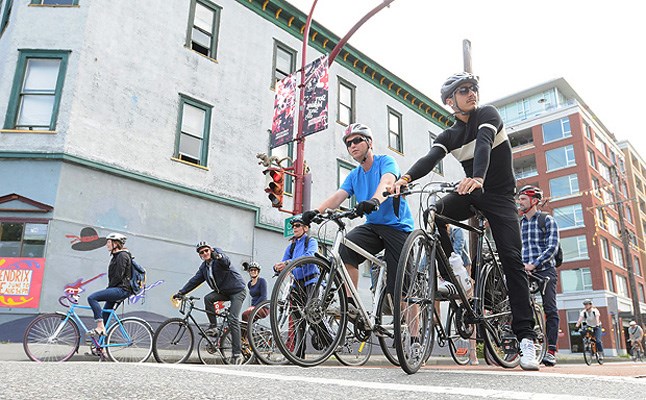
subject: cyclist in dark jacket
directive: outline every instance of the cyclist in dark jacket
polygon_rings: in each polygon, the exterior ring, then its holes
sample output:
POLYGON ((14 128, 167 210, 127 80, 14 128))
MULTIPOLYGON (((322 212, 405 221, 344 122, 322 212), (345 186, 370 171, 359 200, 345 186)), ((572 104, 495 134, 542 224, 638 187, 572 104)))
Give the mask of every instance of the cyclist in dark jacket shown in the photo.
MULTIPOLYGON (((213 248, 205 241, 197 243, 196 250, 203 261, 195 275, 180 289, 174 297, 180 297, 192 291, 205 281, 213 291, 204 297, 205 309, 214 312, 214 303, 218 301, 230 301, 228 321, 232 337, 232 364, 238 364, 242 363, 241 348, 240 313, 246 296, 245 283, 239 272, 232 268, 230 260, 219 248, 213 248)), ((217 322, 215 314, 207 313, 210 325, 206 333, 213 336, 216 332, 217 322)))

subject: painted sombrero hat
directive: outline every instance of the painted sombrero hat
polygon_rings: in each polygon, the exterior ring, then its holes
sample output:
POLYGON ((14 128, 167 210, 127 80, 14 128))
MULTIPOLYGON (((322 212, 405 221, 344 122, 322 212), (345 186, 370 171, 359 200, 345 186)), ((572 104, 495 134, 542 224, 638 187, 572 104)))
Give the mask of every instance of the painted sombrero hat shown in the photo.
POLYGON ((80 236, 70 235, 64 235, 69 238, 72 238, 72 249, 80 251, 88 251, 97 249, 106 245, 107 239, 104 237, 100 237, 94 228, 88 227, 83 227, 80 233, 80 236))

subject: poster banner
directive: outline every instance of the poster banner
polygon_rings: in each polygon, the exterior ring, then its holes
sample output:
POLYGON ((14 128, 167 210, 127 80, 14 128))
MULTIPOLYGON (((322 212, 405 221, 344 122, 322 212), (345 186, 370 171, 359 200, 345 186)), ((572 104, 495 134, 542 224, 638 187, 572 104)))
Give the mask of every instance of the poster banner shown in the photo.
POLYGON ((304 118, 303 135, 306 136, 328 128, 328 105, 329 89, 328 82, 329 80, 327 56, 322 56, 305 67, 306 84, 304 90, 304 118))
POLYGON ((4 258, 0 257, 0 308, 38 308, 40 299, 45 263, 45 258, 4 258))
POLYGON ((294 125, 294 118, 296 99, 296 76, 292 74, 277 82, 275 89, 275 95, 274 112, 271 135, 271 148, 278 147, 289 142, 293 139, 294 125))

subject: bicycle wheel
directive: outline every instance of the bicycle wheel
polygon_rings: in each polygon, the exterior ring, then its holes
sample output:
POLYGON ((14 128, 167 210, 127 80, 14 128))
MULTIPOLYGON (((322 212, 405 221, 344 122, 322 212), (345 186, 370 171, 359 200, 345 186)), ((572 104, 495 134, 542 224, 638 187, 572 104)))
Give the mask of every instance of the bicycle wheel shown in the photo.
POLYGON ((449 314, 447 318, 447 331, 449 351, 454 361, 459 365, 466 365, 469 361, 470 340, 462 338, 458 331, 458 325, 464 322, 457 320, 457 314, 454 309, 450 306, 449 314))
POLYGON ((536 358, 538 363, 540 364, 548 350, 548 346, 546 334, 546 319, 544 311, 542 307, 538 304, 533 303, 534 314, 534 318, 535 324, 534 329, 536 336, 535 344, 536 352, 536 358))
POLYGON ((153 338, 153 354, 156 361, 160 363, 166 363, 173 364, 182 363, 188 360, 193 349, 194 341, 194 337, 192 329, 188 323, 183 319, 179 318, 171 318, 162 323, 155 332, 153 338))
POLYGON ((396 345, 394 339, 394 332, 393 305, 392 296, 384 291, 377 306, 376 317, 376 324, 380 326, 381 331, 376 333, 382 351, 387 360, 395 366, 399 366, 399 361, 397 357, 396 345))
POLYGON ((279 275, 272 292, 270 318, 273 336, 280 351, 290 362, 303 367, 317 366, 327 360, 337 348, 343 337, 347 322, 345 290, 338 274, 332 280, 330 267, 327 261, 316 257, 302 257, 293 261, 279 275), (318 275, 310 273, 310 284, 306 286, 303 280, 295 277, 301 277, 304 271, 318 270, 318 275), (335 317, 336 323, 331 327, 329 323, 330 317, 335 317), (312 278, 315 282, 311 283, 312 278))
POLYGON ((519 364, 520 358, 518 354, 506 354, 502 346, 502 342, 504 335, 513 334, 511 326, 512 320, 511 308, 504 276, 502 269, 494 264, 487 264, 483 269, 483 285, 481 299, 481 312, 487 325, 483 328, 485 344, 490 351, 490 356, 501 366, 505 368, 514 368, 519 364))
POLYGON ((69 360, 78 350, 80 343, 80 336, 79 329, 75 322, 71 319, 66 319, 65 315, 52 313, 38 316, 28 325, 23 336, 23 347, 26 354, 30 360, 41 362, 57 362, 69 360))
MULTIPOLYGON (((366 364, 372 352, 373 344, 370 337, 366 340, 361 340, 356 337, 354 333, 354 324, 348 321, 346 328, 344 339, 340 344, 337 350, 334 354, 338 361, 345 366, 361 366, 366 364)), ((332 317, 329 324, 332 326, 337 323, 336 318, 332 317)))
POLYGON ((592 362, 593 356, 591 345, 588 343, 584 343, 583 351, 583 355, 585 363, 589 366, 592 362))
POLYGON ((120 323, 115 323, 108 329, 105 344, 107 355, 114 362, 144 362, 148 360, 152 353, 153 343, 153 333, 152 329, 148 323, 142 319, 134 317, 130 317, 121 319, 120 323))
POLYGON ((409 236, 404 245, 399 262, 395 286, 394 307, 394 332, 397 354, 400 365, 407 374, 415 374, 425 361, 425 356, 431 352, 434 327, 433 326, 433 311, 436 282, 436 261, 425 233, 421 230, 415 230, 409 236))
POLYGON ((230 336, 224 332, 218 337, 209 337, 208 339, 204 336, 200 335, 197 348, 198 356, 201 362, 206 365, 221 365, 228 364, 232 354, 231 352, 232 344, 230 336))
POLYGON ((270 300, 265 300, 256 306, 249 316, 247 332, 247 339, 252 350, 259 361, 264 364, 271 365, 283 365, 288 363, 288 361, 278 348, 272 334, 270 318, 270 300))
POLYGON ((602 357, 600 352, 595 349, 595 354, 594 352, 595 358, 596 360, 599 365, 602 365, 604 361, 602 357))

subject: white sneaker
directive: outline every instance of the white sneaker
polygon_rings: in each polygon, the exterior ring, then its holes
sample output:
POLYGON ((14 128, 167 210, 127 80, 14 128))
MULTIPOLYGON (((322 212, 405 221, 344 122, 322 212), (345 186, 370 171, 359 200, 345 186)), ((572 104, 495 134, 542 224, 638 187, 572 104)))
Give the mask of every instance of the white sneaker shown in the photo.
POLYGON ((539 370, 539 364, 536 357, 536 351, 534 342, 531 339, 525 338, 520 341, 520 350, 521 356, 520 361, 520 365, 523 370, 534 371, 539 370))

